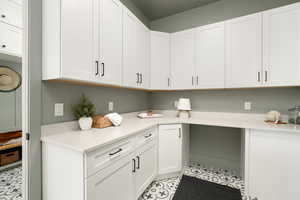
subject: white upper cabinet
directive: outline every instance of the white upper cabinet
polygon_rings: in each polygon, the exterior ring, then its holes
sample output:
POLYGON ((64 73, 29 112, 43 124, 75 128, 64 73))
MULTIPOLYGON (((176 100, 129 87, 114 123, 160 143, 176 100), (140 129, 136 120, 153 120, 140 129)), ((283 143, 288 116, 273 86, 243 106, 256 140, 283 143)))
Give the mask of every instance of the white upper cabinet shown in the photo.
POLYGON ((194 76, 195 70, 195 29, 191 29, 189 30, 183 31, 171 34, 171 79, 173 89, 189 89, 195 87, 196 81, 194 76))
POLYGON ((137 23, 136 18, 128 9, 124 9, 123 16, 123 85, 127 87, 137 87, 140 82, 140 76, 138 72, 138 63, 136 55, 137 47, 137 23))
POLYGON ((94 43, 93 36, 93 21, 94 17, 93 12, 93 1, 77 0, 62 0, 61 3, 61 63, 62 67, 61 70, 61 74, 63 78, 67 78, 83 80, 91 80, 93 65, 94 67, 93 56, 94 43))
POLYGON ((93 57, 94 45, 95 45, 93 36, 94 26, 93 22, 94 18, 93 7, 93 1, 77 0, 44 0, 43 5, 44 6, 43 13, 43 79, 67 79, 83 81, 91 81, 94 76, 95 63, 93 57))
POLYGON ((262 14, 256 14, 247 16, 234 19, 226 22, 226 87, 232 88, 245 87, 256 87, 262 85, 262 14))
POLYGON ((225 86, 225 54, 225 23, 221 23, 215 24, 200 27, 196 29, 196 77, 195 75, 196 83, 196 88, 224 88, 225 86))
POLYGON ((263 13, 264 41, 263 48, 264 46, 264 83, 268 86, 284 86, 299 85, 300 83, 300 13, 300 4, 299 3, 275 9, 270 10, 263 13))
POLYGON ((97 28, 95 34, 99 36, 97 39, 98 45, 96 45, 96 52, 95 58, 96 66, 95 73, 96 77, 99 82, 108 84, 121 85, 122 75, 122 18, 123 6, 119 0, 99 0, 100 4, 99 21, 95 20, 97 24, 96 25, 97 28), (97 34, 98 30, 99 34, 97 34))
POLYGON ((151 51, 150 56, 151 57, 150 61, 151 65, 150 70, 151 84, 150 88, 154 90, 163 90, 170 89, 170 56, 170 35, 169 33, 165 33, 152 31, 151 34, 151 43, 150 47, 151 51))
POLYGON ((139 73, 139 82, 138 87, 144 88, 148 88, 149 84, 148 71, 149 73, 150 54, 149 50, 150 46, 150 32, 146 26, 140 22, 138 22, 137 25, 137 39, 136 37, 137 43, 137 49, 136 53, 137 65, 137 73, 139 73))
POLYGON ((0 3, 0 21, 1 21, 10 25, 22 28, 22 15, 23 7, 18 2, 10 0, 1 0, 0 3))

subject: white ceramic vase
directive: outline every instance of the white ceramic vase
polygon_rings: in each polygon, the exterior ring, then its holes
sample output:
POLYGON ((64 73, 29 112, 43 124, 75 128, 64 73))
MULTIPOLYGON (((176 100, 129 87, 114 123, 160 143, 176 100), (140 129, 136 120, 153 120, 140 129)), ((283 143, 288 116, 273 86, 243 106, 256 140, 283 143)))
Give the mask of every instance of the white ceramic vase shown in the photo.
POLYGON ((91 117, 81 117, 78 121, 79 123, 79 127, 80 125, 81 130, 87 130, 91 129, 93 120, 91 117))

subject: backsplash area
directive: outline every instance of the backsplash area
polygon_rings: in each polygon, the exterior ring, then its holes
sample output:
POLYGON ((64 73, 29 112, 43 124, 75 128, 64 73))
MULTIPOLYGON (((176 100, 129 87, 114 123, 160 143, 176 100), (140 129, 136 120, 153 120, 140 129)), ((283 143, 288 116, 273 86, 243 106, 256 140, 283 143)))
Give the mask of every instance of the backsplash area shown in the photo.
POLYGON ((104 114, 108 113, 108 103, 113 100, 114 104, 114 111, 122 113, 127 112, 131 112, 143 110, 147 109, 149 104, 148 99, 148 93, 143 91, 113 88, 100 87, 86 86, 82 86, 60 83, 43 82, 42 95, 43 99, 43 124, 49 124, 70 121, 75 119, 73 115, 72 108, 78 101, 80 97, 83 93, 94 103, 97 109, 95 113, 104 114), (64 103, 64 117, 54 117, 54 103, 64 103))
POLYGON ((175 110, 174 101, 179 99, 181 97, 186 97, 191 99, 192 109, 196 111, 219 112, 253 113, 265 113, 271 110, 277 110, 283 114, 287 114, 288 110, 296 105, 300 105, 300 88, 261 88, 257 89, 237 89, 194 91, 170 92, 155 92, 149 94, 149 99, 150 105, 148 106, 152 109, 171 110, 175 110), (249 111, 244 110, 244 102, 252 102, 252 109, 249 111))

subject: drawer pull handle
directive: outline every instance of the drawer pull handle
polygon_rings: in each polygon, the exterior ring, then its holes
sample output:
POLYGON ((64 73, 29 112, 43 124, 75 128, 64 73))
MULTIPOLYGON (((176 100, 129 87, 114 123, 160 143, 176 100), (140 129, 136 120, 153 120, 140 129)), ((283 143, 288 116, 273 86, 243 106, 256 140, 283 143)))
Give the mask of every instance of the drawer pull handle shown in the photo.
POLYGON ((116 152, 110 153, 109 156, 112 156, 117 154, 121 152, 122 150, 122 148, 119 148, 116 152))
POLYGON ((6 18, 6 15, 4 14, 1 15, 2 18, 6 18))
POLYGON ((136 171, 136 160, 134 159, 132 159, 133 163, 133 168, 132 172, 135 173, 136 171))
POLYGON ((137 156, 138 164, 136 169, 140 169, 140 158, 141 157, 137 156))
POLYGON ((145 139, 147 139, 151 137, 152 135, 152 133, 150 133, 150 134, 145 136, 145 139))
POLYGON ((0 47, 5 48, 6 48, 6 45, 3 45, 0 47))

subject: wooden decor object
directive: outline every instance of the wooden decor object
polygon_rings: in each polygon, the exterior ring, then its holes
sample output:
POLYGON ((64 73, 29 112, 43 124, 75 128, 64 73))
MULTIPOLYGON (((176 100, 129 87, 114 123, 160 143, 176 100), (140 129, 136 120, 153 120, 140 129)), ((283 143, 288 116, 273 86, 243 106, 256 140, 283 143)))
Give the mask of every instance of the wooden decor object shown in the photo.
POLYGON ((113 125, 111 121, 107 118, 102 115, 97 115, 93 117, 93 123, 92 127, 95 128, 104 128, 109 127, 113 125))

